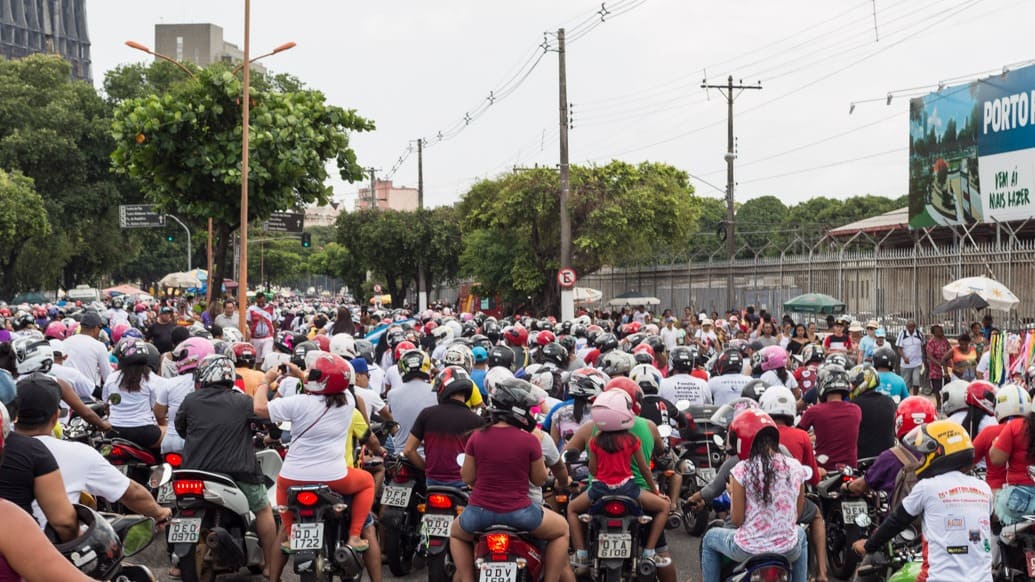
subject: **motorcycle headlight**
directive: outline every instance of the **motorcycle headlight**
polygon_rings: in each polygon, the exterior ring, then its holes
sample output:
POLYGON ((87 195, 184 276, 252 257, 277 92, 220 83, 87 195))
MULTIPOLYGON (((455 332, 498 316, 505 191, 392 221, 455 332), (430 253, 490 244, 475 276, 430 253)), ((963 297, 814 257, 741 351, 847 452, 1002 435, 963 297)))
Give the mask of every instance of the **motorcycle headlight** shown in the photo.
POLYGON ((681 474, 686 475, 693 475, 696 471, 696 467, 693 461, 688 459, 681 459, 677 464, 677 469, 681 474))

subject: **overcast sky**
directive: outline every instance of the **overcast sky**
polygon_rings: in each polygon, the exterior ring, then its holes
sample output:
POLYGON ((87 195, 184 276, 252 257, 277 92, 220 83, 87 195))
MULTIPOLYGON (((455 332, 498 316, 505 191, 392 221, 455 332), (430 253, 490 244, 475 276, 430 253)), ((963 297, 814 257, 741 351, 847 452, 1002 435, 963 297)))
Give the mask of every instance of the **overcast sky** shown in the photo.
MULTIPOLYGON (((584 34, 568 47, 568 99, 574 111, 569 153, 573 163, 646 160, 670 163, 721 188, 725 184, 726 105, 719 93, 699 88, 705 70, 710 83, 723 83, 728 75, 765 86, 762 91, 745 91, 736 103, 737 200, 774 194, 790 204, 819 195, 842 197, 868 193, 896 197, 907 191, 908 97, 910 89, 990 71, 1035 58, 1030 49, 1035 0, 876 0, 876 32, 871 0, 608 0, 605 21, 589 31, 599 0, 525 0, 521 2, 461 0, 380 0, 372 2, 333 0, 252 1, 252 51, 257 55, 291 39, 299 46, 265 61, 272 70, 294 74, 334 102, 374 120, 378 130, 352 140, 361 162, 387 174, 412 139, 423 137, 434 142, 437 133, 455 126, 535 55, 544 32, 562 26, 584 34), (888 92, 900 95, 886 105, 888 92), (861 102, 850 116, 851 102, 861 102)), ((555 165, 558 161, 557 53, 549 51, 520 86, 454 137, 428 148, 423 158, 427 205, 453 204, 476 179, 491 177, 514 166, 555 165)), ((210 22, 224 27, 225 40, 243 46, 243 0, 93 0, 87 4, 94 76, 99 87, 105 70, 147 57, 123 45, 127 38, 153 45, 155 23, 210 22)), ((416 186, 416 155, 411 155, 393 177, 396 184, 416 186)), ((353 203, 357 186, 335 182, 336 196, 353 203)), ((722 196, 697 178, 693 183, 701 195, 722 196)))

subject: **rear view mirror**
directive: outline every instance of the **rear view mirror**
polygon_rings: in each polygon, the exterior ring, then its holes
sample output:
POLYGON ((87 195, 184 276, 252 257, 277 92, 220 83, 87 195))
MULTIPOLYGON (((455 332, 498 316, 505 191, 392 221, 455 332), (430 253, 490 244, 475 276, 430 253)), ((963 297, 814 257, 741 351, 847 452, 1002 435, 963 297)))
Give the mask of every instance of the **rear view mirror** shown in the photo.
POLYGON ((119 405, 121 402, 121 394, 117 393, 112 393, 114 394, 110 394, 107 400, 109 404, 114 405, 119 405))
POLYGON ((685 411, 689 409, 691 405, 690 401, 686 400, 680 400, 675 403, 677 410, 681 411, 685 411))
POLYGON ((153 489, 157 489, 169 482, 172 472, 172 466, 168 463, 162 463, 161 465, 155 466, 152 470, 149 480, 149 486, 153 489))
POLYGON ((463 467, 466 457, 465 453, 459 453, 456 457, 456 462, 458 466, 463 467))
POLYGON ((125 557, 129 557, 139 553, 149 546, 154 537, 154 529, 155 523, 153 519, 148 518, 127 529, 123 542, 123 552, 125 557))

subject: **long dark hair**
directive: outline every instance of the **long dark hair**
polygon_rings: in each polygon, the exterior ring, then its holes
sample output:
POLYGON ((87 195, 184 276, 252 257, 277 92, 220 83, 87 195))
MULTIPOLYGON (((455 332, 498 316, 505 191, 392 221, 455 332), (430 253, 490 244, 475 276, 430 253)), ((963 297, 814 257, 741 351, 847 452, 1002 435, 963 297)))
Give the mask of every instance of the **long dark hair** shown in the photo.
POLYGON ((575 396, 573 404, 573 416, 576 422, 581 423, 583 418, 590 408, 589 399, 581 396, 575 396))
POLYGON ((637 438, 627 430, 621 431, 602 431, 593 437, 594 442, 607 453, 616 453, 627 447, 630 441, 637 438))
POLYGON ((794 339, 808 339, 808 334, 806 326, 803 324, 799 323, 794 326, 792 334, 794 339), (798 332, 799 328, 802 331, 801 335, 799 336, 798 332))
POLYGON ((778 475, 778 471, 774 464, 774 456, 777 452, 779 444, 779 432, 774 430, 763 430, 754 439, 748 460, 749 468, 745 488, 760 495, 762 504, 767 505, 772 504, 772 487, 778 475))
POLYGON ((967 414, 966 414, 961 423, 962 425, 970 436, 973 441, 976 438, 980 431, 980 426, 982 421, 987 414, 985 411, 973 406, 968 406, 967 414))
POLYGON ((346 307, 340 307, 336 315, 335 320, 330 333, 334 335, 341 333, 352 335, 355 336, 355 328, 351 313, 346 307))
POLYGON ((119 386, 120 390, 127 392, 138 392, 141 388, 141 382, 149 378, 151 373, 150 367, 146 364, 133 365, 120 368, 121 373, 121 377, 119 386))
POLYGON ((339 393, 337 394, 328 394, 324 395, 324 400, 326 408, 339 407, 345 406, 349 401, 349 393, 339 393))
POLYGON ((785 367, 781 367, 774 370, 782 383, 786 384, 787 380, 788 380, 789 374, 785 367))
POLYGON ((1025 419, 1028 436, 1028 463, 1035 463, 1035 412, 1030 412, 1025 419))

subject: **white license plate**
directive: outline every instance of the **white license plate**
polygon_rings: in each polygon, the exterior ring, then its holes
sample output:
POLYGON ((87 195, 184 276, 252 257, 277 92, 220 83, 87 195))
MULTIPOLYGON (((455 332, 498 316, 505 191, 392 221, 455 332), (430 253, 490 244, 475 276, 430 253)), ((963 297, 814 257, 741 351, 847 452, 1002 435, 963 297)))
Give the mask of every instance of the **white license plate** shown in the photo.
POLYGON ((423 518, 423 524, 426 529, 428 537, 439 537, 448 538, 451 524, 453 520, 452 517, 444 515, 425 515, 423 518))
POLYGON ((514 582, 517 578, 517 564, 512 562, 506 562, 502 563, 496 563, 486 564, 481 571, 479 578, 479 582, 514 582))
POLYGON ((381 501, 382 505, 398 507, 407 507, 412 493, 413 489, 408 487, 403 487, 385 486, 382 494, 381 501))
POLYGON ((845 524, 855 524, 855 519, 858 515, 867 513, 867 505, 865 501, 843 501, 841 504, 841 508, 843 519, 845 524))
POLYGON ((323 546, 323 541, 324 523, 295 523, 292 527, 292 532, 290 548, 295 551, 302 550, 320 550, 323 546))
POLYGON ((175 518, 170 521, 167 539, 169 543, 195 543, 199 540, 202 518, 175 518))
POLYGON ((176 500, 175 493, 173 488, 172 481, 159 487, 157 495, 157 503, 161 505, 174 503, 176 500))
POLYGON ((1026 551, 1025 554, 1028 576, 1035 579, 1035 551, 1026 551))
POLYGON ((620 559, 629 558, 631 555, 631 534, 615 534, 601 533, 598 537, 598 558, 605 559, 619 558, 620 559))
POLYGON ((716 469, 707 467, 697 468, 697 473, 701 480, 707 483, 711 482, 715 478, 716 474, 716 469))

